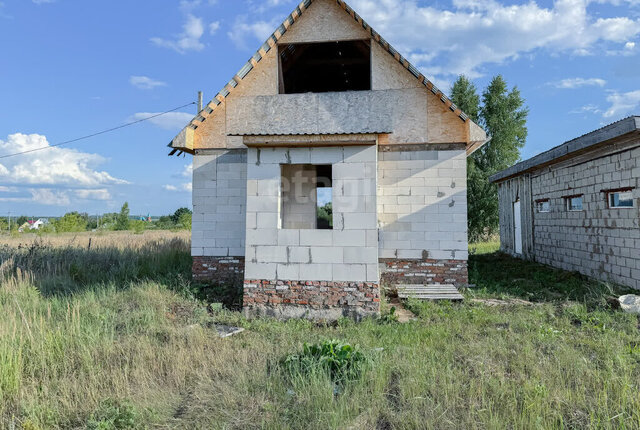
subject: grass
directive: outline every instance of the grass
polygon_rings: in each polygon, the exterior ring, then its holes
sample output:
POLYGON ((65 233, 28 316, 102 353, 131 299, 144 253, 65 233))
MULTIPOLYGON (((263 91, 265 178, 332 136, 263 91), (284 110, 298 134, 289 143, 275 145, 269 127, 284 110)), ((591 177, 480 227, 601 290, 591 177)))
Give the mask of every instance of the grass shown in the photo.
POLYGON ((536 304, 494 307, 467 299, 463 304, 410 302, 408 306, 419 316, 416 321, 404 324, 367 320, 359 324, 343 319, 336 325, 318 325, 305 321, 246 320, 237 312, 215 310, 195 298, 188 278, 190 270, 186 238, 168 235, 129 242, 120 237, 97 249, 60 244, 1 248, 0 299, 0 428, 48 429, 53 428, 305 428, 401 429, 424 428, 640 428, 640 334, 637 317, 610 309, 607 298, 616 291, 580 277, 495 254, 473 254, 470 269, 471 281, 478 287, 465 293, 468 298, 524 298, 536 304), (322 343, 333 339, 356 346, 368 362, 363 374, 338 388, 327 371, 292 374, 281 367, 286 358, 303 351, 303 343, 322 343), (226 339, 218 338, 214 329, 216 322, 244 326, 245 333, 226 339))

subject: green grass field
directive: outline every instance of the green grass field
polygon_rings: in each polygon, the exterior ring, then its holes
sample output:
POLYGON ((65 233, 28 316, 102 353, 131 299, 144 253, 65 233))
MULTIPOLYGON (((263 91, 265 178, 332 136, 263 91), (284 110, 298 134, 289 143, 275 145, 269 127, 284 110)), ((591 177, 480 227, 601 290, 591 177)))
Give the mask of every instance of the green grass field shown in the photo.
POLYGON ((476 245, 470 264, 471 288, 463 304, 408 302, 419 319, 401 325, 388 318, 357 323, 347 320, 329 326, 300 321, 245 320, 238 312, 220 310, 196 299, 204 295, 190 283, 190 262, 187 240, 169 236, 123 246, 121 240, 95 248, 41 244, 29 247, 0 247, 0 428, 37 429, 64 428, 122 429, 131 428, 404 429, 519 428, 640 428, 640 335, 638 318, 610 308, 608 299, 619 293, 608 286, 566 273, 492 253, 496 245, 476 245), (369 362, 360 377, 337 386, 323 371, 291 378, 282 371, 280 360, 300 351, 304 342, 319 342, 331 339, 357 344, 369 362), (245 327, 244 333, 221 340, 213 327, 217 322, 245 327), (491 298, 527 300, 532 303, 491 306, 491 298))

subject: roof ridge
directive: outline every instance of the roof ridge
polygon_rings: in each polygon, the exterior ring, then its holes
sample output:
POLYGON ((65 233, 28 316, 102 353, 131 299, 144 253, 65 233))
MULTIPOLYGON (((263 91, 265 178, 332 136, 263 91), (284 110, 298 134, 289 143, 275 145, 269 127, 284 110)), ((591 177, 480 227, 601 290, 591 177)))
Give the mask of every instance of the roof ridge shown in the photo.
POLYGON ((636 121, 640 116, 636 115, 631 115, 603 126, 599 128, 564 142, 529 158, 521 161, 508 168, 496 173, 489 178, 490 182, 497 182, 514 176, 527 171, 547 162, 552 162, 556 159, 597 144, 603 143, 620 136, 636 131, 640 131, 640 121, 636 121), (603 136, 597 137, 598 134, 606 133, 606 129, 613 129, 621 123, 634 121, 636 123, 630 127, 619 131, 613 136, 603 136), (596 136, 597 141, 589 143, 588 139, 596 136), (570 149, 572 145, 577 145, 581 147, 570 149), (547 157, 555 153, 559 153, 554 155, 547 159, 547 157))
MULTIPOLYGON (((199 124, 205 121, 226 98, 257 65, 268 52, 275 47, 280 39, 311 5, 314 0, 303 0, 285 19, 283 23, 273 32, 249 60, 216 95, 186 126, 194 130, 198 128, 199 124)), ((375 41, 382 47, 429 90, 436 96, 455 114, 464 122, 471 118, 455 105, 451 100, 414 66, 394 48, 343 0, 334 0, 337 4, 368 32, 375 41)), ((172 147, 173 139, 168 146, 172 147)))

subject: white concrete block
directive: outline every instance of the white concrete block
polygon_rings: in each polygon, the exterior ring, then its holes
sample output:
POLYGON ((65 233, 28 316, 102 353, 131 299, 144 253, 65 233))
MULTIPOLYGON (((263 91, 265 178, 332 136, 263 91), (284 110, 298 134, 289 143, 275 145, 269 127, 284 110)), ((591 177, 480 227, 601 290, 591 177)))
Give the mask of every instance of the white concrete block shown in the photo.
POLYGON ((206 256, 218 257, 221 256, 227 256, 228 254, 228 248, 218 248, 207 247, 203 248, 203 255, 206 256))
POLYGON ((276 279, 283 280, 300 280, 300 264, 278 264, 277 266, 276 279))
POLYGON ((343 247, 310 247, 311 251, 311 262, 316 263, 343 263, 343 247))
POLYGON ((366 265, 362 264, 332 264, 333 281, 366 281, 366 265))
POLYGON ((281 229, 277 231, 277 245, 283 245, 287 246, 289 245, 294 246, 298 246, 300 243, 300 230, 294 229, 281 229))
POLYGON ((256 259, 258 263, 287 263, 287 248, 283 246, 256 246, 256 259))
POLYGON ((289 151, 290 160, 291 164, 310 164, 311 162, 310 152, 310 148, 291 148, 287 151, 289 151))
POLYGON ((356 247, 345 247, 343 252, 344 256, 344 263, 368 263, 377 264, 378 260, 378 248, 356 247))
POLYGON ((333 245, 337 247, 341 247, 352 246, 357 247, 366 245, 366 235, 368 231, 362 230, 336 230, 334 229, 332 233, 333 235, 333 245))
POLYGON ((377 155, 377 149, 376 145, 371 145, 369 146, 346 146, 343 148, 344 158, 344 163, 352 163, 363 162, 376 161, 377 155))
MULTIPOLYGON (((343 151, 342 147, 337 146, 335 147, 316 147, 310 148, 310 160, 311 164, 332 164, 341 163, 343 160, 343 151)), ((333 174, 335 178, 335 171, 333 174)))
POLYGON ((344 213, 344 230, 352 230, 377 229, 377 217, 376 213, 344 213))
POLYGON ((287 247, 288 259, 288 263, 311 263, 311 254, 310 247, 289 246, 287 247))
POLYGON ((315 246, 331 246, 333 242, 332 239, 332 230, 300 230, 300 245, 315 246))
POLYGON ((277 244, 278 237, 277 234, 278 230, 274 228, 275 229, 264 229, 246 230, 246 239, 247 245, 273 245, 277 244))
POLYGON ((276 280, 277 263, 258 263, 246 262, 245 267, 245 279, 256 280, 276 280))
POLYGON ((332 264, 313 264, 302 264, 300 267, 299 279, 306 281, 332 281, 332 264))
POLYGON ((369 282, 379 282, 379 266, 376 262, 376 264, 367 264, 366 267, 366 281, 369 282))
POLYGON ((257 228, 272 229, 278 228, 279 218, 279 214, 272 212, 258 212, 257 215, 257 228))

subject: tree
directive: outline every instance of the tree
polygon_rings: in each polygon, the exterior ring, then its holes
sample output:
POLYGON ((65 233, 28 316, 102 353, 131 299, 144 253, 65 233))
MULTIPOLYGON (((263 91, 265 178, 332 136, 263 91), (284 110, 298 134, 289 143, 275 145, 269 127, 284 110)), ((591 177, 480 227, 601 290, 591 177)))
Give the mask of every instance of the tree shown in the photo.
POLYGON ((76 211, 67 213, 63 216, 53 221, 56 232, 78 232, 85 231, 87 226, 87 221, 86 217, 76 211))
POLYGON ((323 206, 317 208, 317 226, 321 229, 325 229, 332 228, 333 226, 332 203, 328 202, 323 206))
POLYGON ((191 211, 187 211, 189 212, 183 212, 180 216, 177 224, 179 228, 181 228, 187 230, 191 230, 192 222, 192 215, 191 211))
POLYGON ((23 224, 29 220, 30 219, 26 216, 22 215, 23 216, 19 216, 16 220, 16 224, 19 226, 23 225, 23 224))
POLYGON ((129 214, 129 207, 128 202, 125 202, 115 220, 115 225, 114 229, 119 231, 128 230, 130 225, 129 214))
POLYGON ((476 86, 464 75, 460 75, 452 87, 451 100, 466 114, 470 117, 472 121, 479 123, 480 99, 478 95, 476 86))
POLYGON ((189 209, 185 207, 180 207, 182 208, 177 209, 173 215, 171 215, 172 222, 177 225, 178 225, 180 221, 180 217, 185 213, 191 215, 192 211, 189 209))
POLYGON ((490 176, 516 163, 520 158, 520 150, 524 145, 527 134, 526 121, 529 110, 524 107, 524 102, 516 86, 510 92, 502 75, 495 76, 483 93, 481 107, 475 86, 464 76, 459 77, 452 89, 452 101, 483 127, 491 140, 469 157, 467 170, 468 190, 468 223, 470 240, 476 240, 497 233, 499 226, 497 186, 488 182, 490 176))

